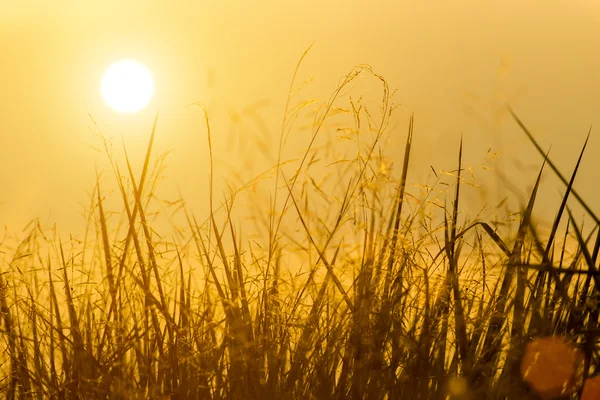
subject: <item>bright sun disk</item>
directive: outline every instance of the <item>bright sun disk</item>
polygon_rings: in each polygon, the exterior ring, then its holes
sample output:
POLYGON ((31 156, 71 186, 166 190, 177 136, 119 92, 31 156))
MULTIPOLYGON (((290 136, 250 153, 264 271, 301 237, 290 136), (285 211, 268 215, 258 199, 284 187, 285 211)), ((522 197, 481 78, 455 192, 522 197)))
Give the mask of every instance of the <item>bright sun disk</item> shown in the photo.
POLYGON ((139 111, 148 105, 153 95, 154 89, 154 83, 150 72, 145 66, 135 61, 129 60, 124 60, 112 64, 106 71, 102 79, 102 93, 104 98, 108 105, 117 111, 126 113, 130 113, 139 111))

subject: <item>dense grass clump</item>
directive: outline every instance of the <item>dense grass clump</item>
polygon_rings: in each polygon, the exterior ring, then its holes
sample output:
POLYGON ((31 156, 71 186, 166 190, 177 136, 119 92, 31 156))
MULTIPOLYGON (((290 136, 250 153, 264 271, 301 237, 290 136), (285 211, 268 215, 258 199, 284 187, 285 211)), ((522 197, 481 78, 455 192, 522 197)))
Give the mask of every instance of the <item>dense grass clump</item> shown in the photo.
MULTIPOLYGON (((92 198, 88 232, 83 239, 64 239, 34 223, 18 246, 3 249, 9 259, 0 266, 0 337, 4 350, 0 355, 0 391, 6 398, 33 399, 405 399, 532 399, 541 398, 523 378, 522 361, 528 344, 537 338, 558 335, 578 349, 582 365, 574 366, 566 396, 579 396, 584 380, 591 382, 599 363, 595 342, 598 329, 598 254, 600 250, 600 221, 572 188, 580 159, 570 179, 564 178, 514 113, 513 117, 537 149, 544 169, 550 168, 565 184, 564 198, 548 235, 537 234, 532 216, 540 180, 539 176, 512 232, 482 219, 467 220, 461 210, 460 191, 464 183, 461 142, 451 185, 427 187, 420 198, 408 185, 415 119, 410 118, 399 177, 390 172, 378 152, 394 107, 385 80, 363 65, 346 76, 324 107, 317 113, 307 150, 291 171, 279 156, 267 209, 262 209, 264 236, 246 241, 232 215, 237 195, 244 189, 232 190, 218 208, 213 205, 211 164, 210 216, 200 223, 182 201, 176 204, 187 225, 170 241, 153 231, 149 217, 156 174, 150 170, 156 121, 139 178, 127 160, 124 175, 117 163, 111 161, 122 204, 120 225, 105 207, 106 197, 98 178, 92 198), (334 105, 343 89, 360 74, 370 74, 381 81, 384 89, 379 122, 355 101, 347 112, 353 117, 355 133, 367 128, 371 141, 360 144, 358 157, 336 165, 335 184, 321 183, 310 168, 318 159, 317 139, 329 115, 342 110, 334 105), (591 216, 594 226, 587 238, 567 205, 574 200, 591 216), (290 265, 297 258, 305 260, 302 265, 290 265)), ((283 123, 279 155, 291 126, 289 120, 283 123)), ((285 118, 294 119, 301 107, 288 107, 285 118)), ((207 114, 209 146, 211 138, 207 114)))

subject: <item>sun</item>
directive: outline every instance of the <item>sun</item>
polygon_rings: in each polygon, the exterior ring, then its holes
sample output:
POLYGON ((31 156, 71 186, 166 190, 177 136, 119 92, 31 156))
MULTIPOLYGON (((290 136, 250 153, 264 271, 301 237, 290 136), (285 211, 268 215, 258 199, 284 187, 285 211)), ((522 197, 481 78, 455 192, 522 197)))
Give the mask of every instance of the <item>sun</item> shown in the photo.
POLYGON ((110 65, 103 76, 101 86, 102 94, 108 105, 117 111, 125 113, 131 113, 139 111, 148 105, 154 93, 154 84, 152 76, 150 72, 144 65, 132 60, 123 60, 110 65))

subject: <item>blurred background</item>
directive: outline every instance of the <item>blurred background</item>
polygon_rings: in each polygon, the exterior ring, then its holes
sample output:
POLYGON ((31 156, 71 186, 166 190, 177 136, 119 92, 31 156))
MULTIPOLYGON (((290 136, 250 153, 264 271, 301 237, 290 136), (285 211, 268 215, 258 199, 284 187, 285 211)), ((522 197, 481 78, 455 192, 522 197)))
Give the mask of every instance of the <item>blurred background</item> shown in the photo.
MULTIPOLYGON (((326 101, 344 75, 356 64, 368 64, 388 81, 397 108, 390 124, 387 149, 399 174, 410 112, 415 114, 415 135, 409 182, 414 185, 430 182, 434 172, 455 170, 461 133, 464 141, 465 162, 472 165, 482 189, 464 192, 474 216, 482 205, 493 206, 506 196, 519 198, 499 176, 502 172, 523 195, 530 189, 542 160, 504 108, 508 102, 546 148, 565 175, 570 175, 590 126, 600 126, 600 2, 591 0, 550 1, 355 1, 186 1, 168 2, 150 1, 54 2, 26 0, 0 3, 0 225, 17 233, 34 217, 65 232, 79 232, 84 228, 83 210, 88 208, 98 170, 108 191, 116 189, 101 137, 111 139, 115 153, 121 154, 123 141, 139 175, 154 116, 159 112, 155 154, 168 152, 160 196, 176 200, 180 194, 198 215, 208 212, 208 154, 204 116, 192 103, 206 103, 210 115, 215 159, 215 193, 218 198, 226 186, 223 178, 242 182, 273 166, 291 78, 301 54, 313 44, 300 69, 297 83, 314 78, 295 98, 295 102, 312 99, 326 101), (110 64, 125 57, 138 60, 153 72, 156 94, 148 107, 138 114, 120 114, 107 107, 100 94, 100 78, 110 64), (476 168, 498 152, 494 171, 476 168)), ((600 144, 598 135, 594 130, 575 187, 598 213, 600 144)), ((547 172, 537 211, 542 218, 553 218, 563 186, 547 172)), ((376 112, 382 86, 374 79, 356 83, 345 99, 363 97, 376 112)), ((297 156, 310 140, 310 130, 300 130, 290 135, 289 157, 297 156)), ((311 108, 297 126, 311 125, 311 108)))

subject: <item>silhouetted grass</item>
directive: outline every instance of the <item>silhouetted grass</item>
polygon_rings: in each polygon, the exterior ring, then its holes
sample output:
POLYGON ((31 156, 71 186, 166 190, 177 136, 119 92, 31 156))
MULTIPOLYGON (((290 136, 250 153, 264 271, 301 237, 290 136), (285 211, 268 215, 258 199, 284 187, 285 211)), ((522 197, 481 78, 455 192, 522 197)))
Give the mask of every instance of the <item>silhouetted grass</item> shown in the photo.
MULTIPOLYGON (((111 157, 111 163, 123 206, 124 230, 114 224, 104 208, 105 198, 97 177, 91 213, 91 232, 82 240, 61 240, 57 234, 34 224, 17 248, 6 248, 13 260, 0 266, 0 315, 2 344, 0 392, 8 399, 161 399, 422 399, 539 398, 522 380, 520 368, 526 344, 534 338, 560 334, 581 348, 585 361, 578 383, 597 373, 598 289, 599 220, 572 187, 582 156, 568 182, 513 111, 509 111, 538 151, 543 165, 512 237, 504 237, 490 221, 465 219, 459 191, 463 183, 463 146, 461 141, 451 194, 451 204, 438 208, 431 201, 432 187, 423 199, 408 195, 412 144, 418 129, 410 116, 400 178, 379 171, 377 153, 394 107, 385 80, 363 65, 348 74, 316 117, 308 147, 291 176, 280 158, 289 123, 283 122, 272 196, 266 212, 265 246, 246 240, 231 216, 238 191, 232 190, 219 207, 214 207, 211 130, 205 109, 211 162, 209 181, 211 214, 201 222, 185 205, 179 208, 187 222, 187 239, 166 241, 154 232, 148 219, 150 194, 157 177, 150 172, 156 119, 139 179, 126 156, 126 178, 111 157), (308 169, 316 158, 315 141, 341 92, 360 74, 374 75, 384 85, 380 122, 358 106, 349 111, 360 129, 360 117, 366 118, 372 139, 341 173, 342 196, 326 193, 308 169), (565 185, 564 197, 547 238, 539 237, 532 217, 542 172, 548 165, 565 185), (594 224, 587 237, 569 209, 571 197, 586 210, 594 224), (303 253, 311 263, 307 271, 287 264, 289 252, 303 253), (313 207, 313 196, 322 196, 329 205, 313 207), (441 213, 441 225, 431 215, 441 213)), ((287 104, 286 115, 298 112, 287 104)))

